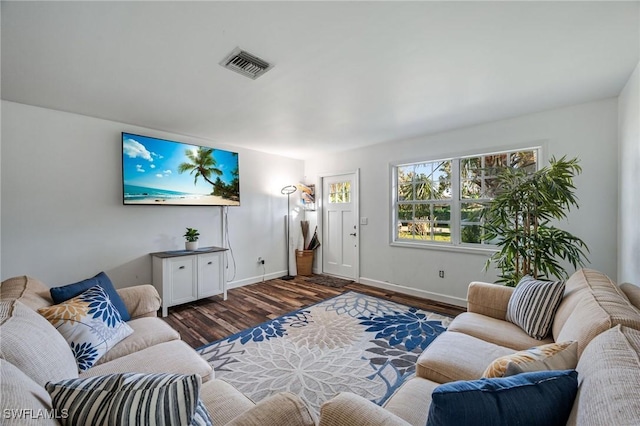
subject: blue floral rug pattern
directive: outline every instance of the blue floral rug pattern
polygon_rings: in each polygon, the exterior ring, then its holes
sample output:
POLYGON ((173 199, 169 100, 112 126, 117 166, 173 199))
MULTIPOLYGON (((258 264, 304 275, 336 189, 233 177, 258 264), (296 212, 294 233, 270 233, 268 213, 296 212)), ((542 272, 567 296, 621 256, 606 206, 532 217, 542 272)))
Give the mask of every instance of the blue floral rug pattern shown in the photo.
POLYGON ((198 352, 215 368, 215 377, 225 380, 256 402, 277 392, 286 391, 298 394, 317 414, 322 403, 343 391, 353 392, 378 404, 383 404, 403 382, 414 374, 416 360, 422 352, 448 325, 452 318, 446 316, 351 291, 323 301, 310 307, 293 312, 199 348, 198 352))

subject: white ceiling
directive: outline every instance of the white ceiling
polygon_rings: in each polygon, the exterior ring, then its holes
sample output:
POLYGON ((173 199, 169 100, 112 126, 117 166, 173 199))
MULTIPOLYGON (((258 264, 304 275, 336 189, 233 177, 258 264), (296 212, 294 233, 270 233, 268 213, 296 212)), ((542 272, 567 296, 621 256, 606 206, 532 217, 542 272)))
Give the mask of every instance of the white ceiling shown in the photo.
POLYGON ((618 95, 638 62, 640 46, 640 2, 11 2, 1 1, 2 99, 82 114, 208 139, 212 142, 246 147, 302 159, 321 152, 335 151, 422 135, 552 108, 618 95), (272 70, 254 81, 217 65, 237 45, 275 64, 272 70))

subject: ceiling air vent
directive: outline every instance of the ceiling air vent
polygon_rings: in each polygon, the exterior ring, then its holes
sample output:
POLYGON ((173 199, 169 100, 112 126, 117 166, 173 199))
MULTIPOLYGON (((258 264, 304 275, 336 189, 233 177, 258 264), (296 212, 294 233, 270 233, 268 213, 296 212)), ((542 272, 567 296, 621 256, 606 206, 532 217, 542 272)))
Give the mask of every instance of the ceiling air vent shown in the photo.
POLYGON ((254 80, 272 68, 274 66, 267 62, 239 48, 235 48, 222 62, 221 60, 220 65, 254 80))

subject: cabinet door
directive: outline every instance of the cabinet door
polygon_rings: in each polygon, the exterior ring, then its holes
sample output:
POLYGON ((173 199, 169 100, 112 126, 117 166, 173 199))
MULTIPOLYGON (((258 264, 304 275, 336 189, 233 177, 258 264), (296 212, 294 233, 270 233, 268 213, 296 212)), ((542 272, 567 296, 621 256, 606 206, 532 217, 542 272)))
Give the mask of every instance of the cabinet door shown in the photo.
POLYGON ((209 297, 223 293, 222 279, 223 265, 222 263, 223 257, 221 253, 208 253, 204 254, 198 255, 198 296, 201 298, 209 297))
POLYGON ((167 259, 169 266, 170 282, 169 286, 170 298, 169 306, 185 303, 192 301, 197 300, 198 296, 196 270, 196 256, 186 256, 167 259))

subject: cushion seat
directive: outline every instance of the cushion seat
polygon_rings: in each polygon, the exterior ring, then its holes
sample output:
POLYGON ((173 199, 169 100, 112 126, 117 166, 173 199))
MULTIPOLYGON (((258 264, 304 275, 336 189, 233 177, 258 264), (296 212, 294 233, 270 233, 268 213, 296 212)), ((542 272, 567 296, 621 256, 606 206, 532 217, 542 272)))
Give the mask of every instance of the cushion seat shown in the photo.
POLYGON ((203 383, 200 393, 200 397, 212 418, 214 425, 219 425, 226 424, 246 411, 254 407, 255 403, 231 385, 222 380, 217 379, 203 383))
POLYGON ((535 339, 526 334, 520 327, 512 323, 476 313, 466 312, 457 316, 451 323, 447 330, 466 334, 491 343, 516 350, 522 350, 549 343, 553 343, 553 339, 550 337, 540 340, 535 339))
POLYGON ((427 420, 431 402, 431 398, 425 398, 425 395, 431 395, 433 391, 439 384, 429 380, 418 377, 413 377, 404 383, 383 406, 387 410, 408 423, 414 425, 425 425, 427 420))
POLYGON ((158 318, 148 317, 143 317, 126 322, 135 332, 115 345, 102 357, 97 361, 96 366, 147 348, 162 343, 180 339, 179 333, 162 320, 158 318))
POLYGON ((266 398, 256 404, 229 384, 221 380, 212 380, 203 384, 201 388, 200 397, 215 425, 246 426, 280 425, 303 426, 315 426, 317 422, 315 418, 298 396, 288 392, 281 392, 266 398))
POLYGON ((460 380, 472 380, 479 379, 485 370, 496 358, 514 353, 516 351, 458 332, 447 331, 436 338, 418 358, 416 369, 416 376, 438 383, 445 383, 460 380))
POLYGON ((93 367, 80 375, 81 378, 116 373, 128 372, 145 373, 160 373, 199 374, 204 382, 212 379, 214 374, 211 366, 190 347, 184 342, 180 340, 174 340, 169 342, 161 343, 139 351, 93 367))

